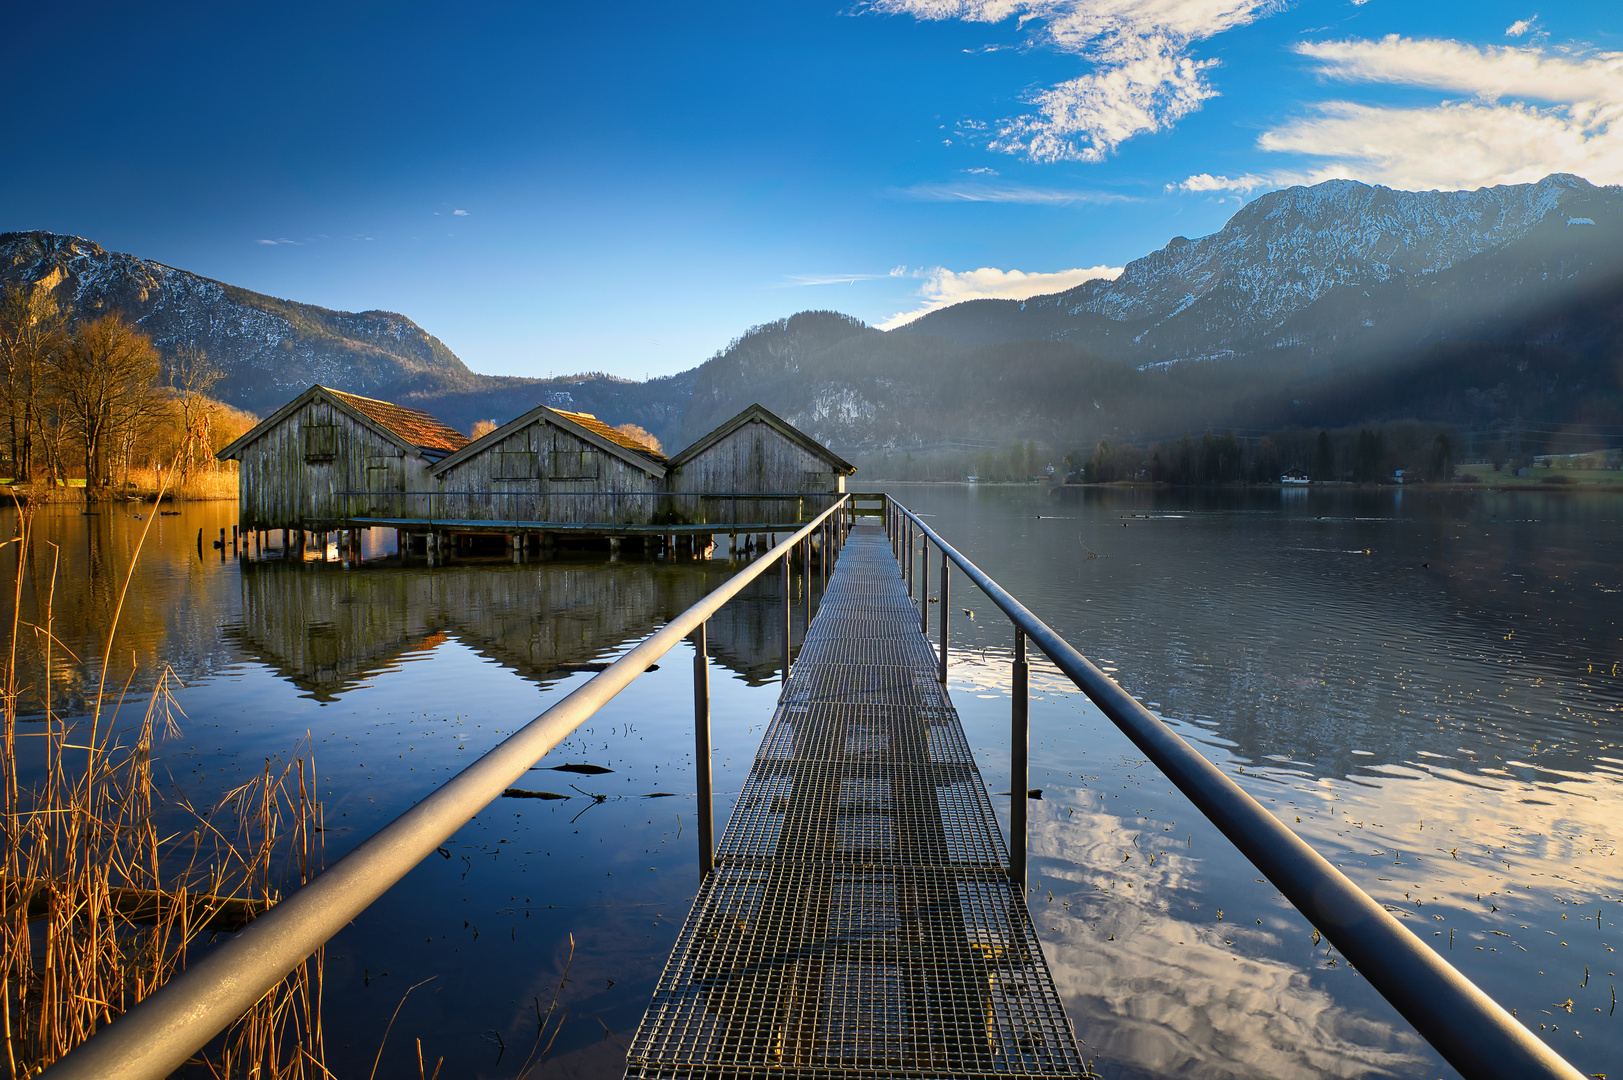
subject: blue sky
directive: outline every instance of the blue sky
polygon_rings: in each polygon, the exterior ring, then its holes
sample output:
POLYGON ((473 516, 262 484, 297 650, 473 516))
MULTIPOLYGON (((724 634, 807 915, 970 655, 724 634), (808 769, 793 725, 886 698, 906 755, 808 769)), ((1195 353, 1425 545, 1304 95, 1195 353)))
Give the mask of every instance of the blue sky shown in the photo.
POLYGON ((399 310, 437 335, 478 372, 545 376, 597 369, 635 378, 693 367, 750 326, 809 308, 835 308, 884 327, 955 298, 1053 292, 1162 246, 1171 236, 1214 232, 1244 199, 1275 187, 1339 176, 1409 188, 1472 188, 1570 170, 1599 183, 1623 183, 1623 10, 1613 3, 1188 0, 779 0, 762 4, 298 4, 36 5, 9 13, 4 51, 0 228, 63 231, 261 292, 335 308, 399 310))

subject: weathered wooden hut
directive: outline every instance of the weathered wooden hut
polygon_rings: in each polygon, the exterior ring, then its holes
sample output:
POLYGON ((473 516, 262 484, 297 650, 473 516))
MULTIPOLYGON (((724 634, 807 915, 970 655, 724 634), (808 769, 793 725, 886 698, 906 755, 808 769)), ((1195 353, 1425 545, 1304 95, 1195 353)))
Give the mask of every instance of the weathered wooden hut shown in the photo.
POLYGON ((218 458, 239 461, 239 523, 244 530, 277 529, 328 531, 365 523, 356 519, 415 519, 429 516, 432 465, 468 445, 468 438, 424 412, 315 385, 219 452, 218 458))
POLYGON ((608 526, 646 526, 654 521, 667 470, 663 456, 591 415, 539 406, 438 461, 430 470, 439 488, 432 511, 438 527, 451 530, 520 532, 545 526, 600 526, 598 533, 614 532, 608 526))
POLYGON ((674 515, 687 522, 713 524, 723 528, 731 524, 793 524, 825 508, 829 496, 845 491, 845 479, 857 469, 825 446, 757 403, 741 412, 669 459, 666 487, 674 515))

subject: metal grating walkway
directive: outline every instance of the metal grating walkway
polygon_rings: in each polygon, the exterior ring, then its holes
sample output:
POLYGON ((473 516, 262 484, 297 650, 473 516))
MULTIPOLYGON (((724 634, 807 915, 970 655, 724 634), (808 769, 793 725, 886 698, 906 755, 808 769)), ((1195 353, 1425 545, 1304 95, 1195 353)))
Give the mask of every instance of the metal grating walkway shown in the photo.
POLYGON ((1086 1076, 1085 1068, 1019 889, 1007 881, 1007 850, 958 717, 935 673, 936 659, 881 528, 865 525, 852 529, 722 839, 715 869, 703 883, 629 1051, 628 1079, 815 1078, 846 1076, 969 1077, 1086 1076))

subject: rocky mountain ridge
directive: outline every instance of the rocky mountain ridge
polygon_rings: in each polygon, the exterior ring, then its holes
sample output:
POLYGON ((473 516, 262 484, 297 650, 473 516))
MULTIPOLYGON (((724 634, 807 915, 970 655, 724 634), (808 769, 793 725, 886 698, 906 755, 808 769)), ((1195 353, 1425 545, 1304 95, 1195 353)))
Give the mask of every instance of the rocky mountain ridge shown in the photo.
MULTIPOLYGON (((1576 176, 1555 173, 1537 183, 1455 192, 1408 192, 1341 179, 1264 194, 1238 210, 1218 232, 1195 240, 1176 237, 1160 250, 1129 263, 1117 279, 1091 281, 1066 292, 1020 301, 977 301, 931 313, 901 329, 967 343, 1037 339, 1067 341, 1139 365, 1196 360, 1269 360, 1273 354, 1301 358, 1362 347, 1366 351, 1419 342, 1426 335, 1408 312, 1393 325, 1392 299, 1417 300, 1445 271, 1516 249, 1541 231, 1565 231, 1576 260, 1603 263, 1605 250, 1623 245, 1623 188, 1595 186, 1576 176)), ((1515 297, 1495 296, 1487 307, 1514 306, 1515 297)))
POLYGON ((1342 180, 1265 194, 1239 210, 1217 233, 1194 240, 1180 238, 1129 265, 1119 278, 1021 302, 984 300, 953 305, 888 334, 837 312, 808 312, 752 328, 703 364, 673 377, 641 382, 588 374, 550 380, 492 377, 471 372, 446 346, 403 315, 381 311, 349 313, 268 297, 70 237, 46 233, 0 233, 0 281, 41 283, 82 316, 113 307, 140 321, 163 349, 200 346, 227 370, 222 396, 263 416, 313 381, 426 409, 465 431, 479 419, 505 420, 541 402, 643 426, 674 451, 756 400, 849 454, 1022 438, 1071 443, 1092 438, 1141 439, 1173 428, 1337 425, 1410 415, 1475 426, 1513 416, 1623 426, 1623 190, 1557 174, 1537 183, 1464 192, 1404 192, 1342 180))
POLYGON ((642 383, 589 372, 551 380, 485 376, 472 372, 445 344, 403 315, 387 311, 343 312, 263 295, 130 254, 110 252, 88 239, 45 232, 0 233, 0 287, 21 282, 48 289, 78 318, 116 309, 138 323, 166 356, 188 347, 204 350, 226 373, 215 394, 233 405, 264 416, 314 383, 428 409, 464 431, 479 419, 508 419, 540 403, 622 417, 662 436, 682 417, 692 379, 682 376, 642 383))

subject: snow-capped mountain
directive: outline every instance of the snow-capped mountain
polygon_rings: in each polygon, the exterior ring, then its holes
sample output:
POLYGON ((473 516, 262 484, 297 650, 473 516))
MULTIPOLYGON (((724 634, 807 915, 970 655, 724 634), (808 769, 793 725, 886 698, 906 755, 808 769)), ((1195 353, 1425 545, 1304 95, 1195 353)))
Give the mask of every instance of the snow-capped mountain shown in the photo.
POLYGON ((1176 237, 1160 250, 1128 264, 1118 279, 1092 281, 1067 292, 1027 300, 974 302, 931 313, 905 330, 983 342, 1035 338, 1072 341, 1143 366, 1181 360, 1258 359, 1282 349, 1319 354, 1367 339, 1372 344, 1416 343, 1431 320, 1421 314, 1447 273, 1486 259, 1537 260, 1567 254, 1569 263, 1586 263, 1623 245, 1623 189, 1597 187, 1574 175, 1556 174, 1536 183, 1454 192, 1406 192, 1341 179, 1269 193, 1244 206, 1215 234, 1194 240, 1176 237))

